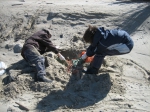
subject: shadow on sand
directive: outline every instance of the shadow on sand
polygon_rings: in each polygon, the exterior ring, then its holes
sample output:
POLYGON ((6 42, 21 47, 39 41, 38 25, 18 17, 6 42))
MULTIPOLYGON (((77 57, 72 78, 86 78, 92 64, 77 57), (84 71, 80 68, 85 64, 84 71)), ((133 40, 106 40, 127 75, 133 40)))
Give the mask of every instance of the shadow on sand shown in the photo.
POLYGON ((132 4, 130 3, 134 4, 132 3, 138 3, 149 2, 149 0, 115 0, 118 1, 112 4, 122 4, 120 5, 125 4, 132 4))
POLYGON ((82 78, 77 80, 77 78, 75 75, 71 75, 70 79, 64 90, 51 91, 50 94, 43 98, 37 105, 37 109, 41 111, 45 111, 47 112, 56 110, 59 108, 65 109, 69 108, 74 109, 80 109, 89 106, 91 106, 100 101, 104 99, 107 95, 111 88, 112 83, 111 83, 109 74, 102 74, 96 75, 84 74, 82 78))
MULTIPOLYGON (((137 11, 125 19, 125 21, 118 27, 120 27, 125 30, 130 34, 131 34, 137 30, 148 17, 149 19, 150 13, 149 14, 150 11, 150 5, 144 8, 145 9, 142 8, 141 10, 137 11)), ((125 13, 124 15, 126 15, 125 13)), ((139 8, 140 10, 140 7, 139 8)))
POLYGON ((11 82, 12 82, 12 80, 10 76, 11 74, 15 76, 15 75, 19 76, 17 75, 22 75, 23 73, 27 73, 34 79, 35 79, 36 82, 35 73, 36 75, 36 71, 34 67, 30 67, 27 62, 23 59, 24 60, 21 60, 15 63, 11 64, 11 66, 6 69, 6 75, 8 75, 4 78, 3 79, 2 81, 4 85, 6 85, 11 82))

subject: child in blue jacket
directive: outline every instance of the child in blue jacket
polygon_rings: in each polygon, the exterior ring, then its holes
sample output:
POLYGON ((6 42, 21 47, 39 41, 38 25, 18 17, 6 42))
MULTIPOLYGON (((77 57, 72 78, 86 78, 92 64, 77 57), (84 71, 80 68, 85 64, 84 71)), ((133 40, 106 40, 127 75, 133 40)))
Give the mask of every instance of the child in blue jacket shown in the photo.
POLYGON ((126 31, 118 29, 109 30, 105 30, 104 27, 100 27, 98 28, 95 26, 89 26, 87 30, 85 32, 83 38, 86 43, 90 43, 90 45, 87 49, 85 54, 82 55, 80 59, 78 59, 78 65, 80 62, 80 64, 84 62, 84 60, 88 57, 90 57, 94 55, 94 59, 93 60, 90 64, 90 66, 87 70, 86 73, 91 74, 97 74, 100 68, 105 56, 120 55, 129 53, 132 49, 134 44, 133 41, 130 36, 126 31))

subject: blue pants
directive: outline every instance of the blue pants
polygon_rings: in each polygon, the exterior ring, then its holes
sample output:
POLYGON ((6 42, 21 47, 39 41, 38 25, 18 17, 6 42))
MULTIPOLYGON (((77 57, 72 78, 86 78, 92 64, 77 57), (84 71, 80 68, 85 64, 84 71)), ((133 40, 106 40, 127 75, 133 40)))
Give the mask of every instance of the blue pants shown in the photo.
POLYGON ((37 77, 42 76, 46 74, 45 69, 45 58, 39 53, 35 47, 34 46, 31 50, 31 48, 24 51, 25 60, 29 63, 30 67, 31 66, 35 65, 36 67, 37 73, 37 77))
POLYGON ((123 53, 116 50, 112 50, 106 49, 108 50, 103 51, 103 53, 97 54, 96 53, 92 62, 91 61, 91 66, 97 68, 98 70, 101 66, 106 55, 107 56, 120 55, 129 53, 130 52, 132 48, 127 52, 123 52, 123 53))

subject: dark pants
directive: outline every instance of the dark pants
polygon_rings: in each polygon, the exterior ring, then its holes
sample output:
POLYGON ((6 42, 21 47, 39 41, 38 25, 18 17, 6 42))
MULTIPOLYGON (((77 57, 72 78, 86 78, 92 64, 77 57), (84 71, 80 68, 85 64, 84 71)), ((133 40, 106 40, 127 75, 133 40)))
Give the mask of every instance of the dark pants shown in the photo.
POLYGON ((125 53, 126 52, 122 53, 121 53, 116 50, 104 50, 106 51, 102 51, 104 52, 100 54, 95 54, 93 61, 91 63, 91 67, 94 67, 98 69, 100 68, 102 64, 105 57, 106 56, 120 55, 129 53, 131 50, 130 51, 125 53))
POLYGON ((31 66, 35 65, 36 67, 37 73, 37 77, 42 76, 46 74, 45 69, 45 60, 43 56, 39 53, 35 47, 34 46, 31 50, 31 48, 24 51, 24 55, 26 60, 29 64, 31 66))

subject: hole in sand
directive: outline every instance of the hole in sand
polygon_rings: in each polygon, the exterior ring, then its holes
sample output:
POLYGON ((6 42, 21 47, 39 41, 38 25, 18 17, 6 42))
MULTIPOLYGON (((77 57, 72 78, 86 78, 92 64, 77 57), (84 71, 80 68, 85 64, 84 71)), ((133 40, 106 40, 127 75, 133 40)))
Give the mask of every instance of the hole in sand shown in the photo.
POLYGON ((70 60, 72 59, 76 59, 79 58, 82 51, 80 50, 76 51, 78 50, 74 50, 70 49, 68 50, 61 50, 61 54, 65 57, 70 60))

